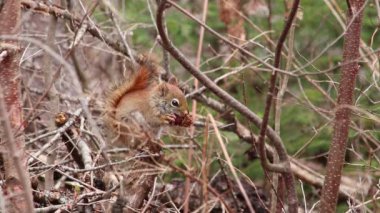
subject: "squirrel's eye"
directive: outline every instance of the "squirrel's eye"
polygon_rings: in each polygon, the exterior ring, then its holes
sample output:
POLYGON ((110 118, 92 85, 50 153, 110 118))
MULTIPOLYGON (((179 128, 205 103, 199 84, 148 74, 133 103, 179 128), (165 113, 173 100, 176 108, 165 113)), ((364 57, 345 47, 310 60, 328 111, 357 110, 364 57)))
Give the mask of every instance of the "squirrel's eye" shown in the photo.
POLYGON ((172 98, 171 105, 174 107, 179 107, 179 103, 178 99, 174 98, 173 100, 172 98))

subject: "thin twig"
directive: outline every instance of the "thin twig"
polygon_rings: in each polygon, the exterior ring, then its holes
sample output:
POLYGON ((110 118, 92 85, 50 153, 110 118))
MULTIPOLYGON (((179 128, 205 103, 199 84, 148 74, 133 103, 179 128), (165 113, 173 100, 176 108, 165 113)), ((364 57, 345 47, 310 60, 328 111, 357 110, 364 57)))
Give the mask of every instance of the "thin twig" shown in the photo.
POLYGON ((208 116, 214 129, 219 143, 228 166, 229 166, 230 170, 234 177, 236 182, 237 183, 242 194, 244 198, 248 208, 249 209, 251 213, 254 212, 255 212, 250 201, 248 196, 237 174, 233 165, 230 157, 224 144, 218 128, 217 127, 215 120, 211 114, 208 114, 208 116))
POLYGON ((109 15, 110 13, 110 17, 113 23, 116 28, 118 34, 124 46, 127 51, 133 66, 137 66, 136 61, 133 55, 134 55, 131 48, 130 48, 128 43, 125 38, 117 21, 115 18, 114 14, 110 8, 109 15))
POLYGON ((223 164, 219 153, 217 153, 217 157, 220 168, 221 174, 222 172, 222 177, 224 178, 228 188, 226 189, 229 191, 230 195, 231 196, 236 209, 239 210, 239 202, 235 192, 234 191, 232 183, 228 176, 228 174, 226 172, 223 164))
MULTIPOLYGON (((202 185, 205 184, 202 180, 189 173, 188 171, 184 170, 173 164, 170 160, 166 159, 163 159, 163 162, 166 162, 167 165, 175 171, 179 172, 186 176, 202 185)), ((223 205, 226 208, 227 212, 233 213, 232 209, 228 206, 225 200, 222 196, 221 194, 220 194, 213 188, 209 185, 207 185, 208 191, 218 198, 219 200, 223 205)))
POLYGON ((154 183, 150 198, 148 199, 147 203, 146 203, 144 208, 141 212, 141 213, 145 213, 149 207, 150 205, 150 204, 155 196, 155 192, 157 183, 157 177, 154 178, 154 183))
MULTIPOLYGON (((249 51, 241 47, 240 45, 236 44, 223 36, 195 17, 191 14, 185 10, 179 5, 173 1, 169 0, 162 0, 160 5, 165 4, 169 4, 175 7, 176 9, 184 14, 196 22, 200 25, 204 27, 205 31, 206 30, 227 44, 236 49, 237 49, 244 54, 251 57, 256 60, 258 61, 267 67, 274 70, 279 70, 270 64, 253 54, 249 51)), ((157 21, 159 21, 158 19, 157 17, 157 21)))
MULTIPOLYGON (((45 4, 40 2, 38 3, 31 0, 22 0, 21 3, 24 8, 31 9, 38 12, 47 13, 54 16, 61 18, 63 18, 69 21, 76 27, 82 26, 81 25, 82 20, 76 17, 68 11, 53 5, 49 6, 45 4)), ((124 54, 125 56, 129 57, 129 51, 126 49, 124 44, 120 41, 116 41, 110 36, 99 31, 97 26, 96 26, 90 22, 86 32, 88 32, 93 36, 99 39, 112 48, 124 54)))
POLYGON ((35 210, 36 213, 45 213, 55 211, 63 208, 68 205, 66 204, 63 204, 59 205, 52 205, 47 207, 37 208, 35 210))
MULTIPOLYGON (((197 52, 195 65, 199 70, 201 59, 202 49, 203 45, 204 35, 204 27, 201 26, 200 29, 199 35, 197 52)), ((184 204, 184 213, 188 213, 189 211, 189 204, 188 200, 190 196, 191 192, 190 191, 190 179, 186 177, 185 184, 185 190, 184 197, 185 195, 184 204)), ((203 5, 202 18, 202 22, 204 23, 206 22, 208 7, 208 0, 205 0, 203 5)), ((197 109, 197 102, 194 98, 192 102, 192 107, 191 114, 194 121, 198 120, 197 119, 196 113, 197 109)), ((189 149, 188 156, 188 161, 190 165, 190 171, 192 168, 191 164, 193 153, 193 149, 189 149)), ((190 137, 193 138, 195 131, 195 126, 191 126, 190 129, 190 137)), ((197 79, 195 79, 194 83, 194 87, 196 91, 197 90, 199 85, 199 83, 197 79)), ((165 22, 164 25, 167 34, 167 30, 165 22)), ((192 140, 190 140, 190 144, 192 145, 192 140)))
POLYGON ((208 182, 208 152, 209 132, 209 119, 206 117, 205 125, 204 130, 204 140, 202 148, 202 155, 201 172, 201 176, 204 183, 202 186, 202 199, 204 204, 203 213, 209 212, 208 211, 208 192, 207 188, 208 182))
POLYGON ((49 142, 44 144, 44 146, 35 153, 31 155, 33 156, 28 160, 28 164, 29 164, 33 163, 35 158, 38 158, 39 154, 40 155, 54 143, 59 137, 63 133, 70 127, 75 123, 75 119, 79 116, 82 111, 82 109, 77 109, 73 114, 74 116, 69 119, 63 126, 52 132, 55 132, 55 136, 49 140, 49 142))

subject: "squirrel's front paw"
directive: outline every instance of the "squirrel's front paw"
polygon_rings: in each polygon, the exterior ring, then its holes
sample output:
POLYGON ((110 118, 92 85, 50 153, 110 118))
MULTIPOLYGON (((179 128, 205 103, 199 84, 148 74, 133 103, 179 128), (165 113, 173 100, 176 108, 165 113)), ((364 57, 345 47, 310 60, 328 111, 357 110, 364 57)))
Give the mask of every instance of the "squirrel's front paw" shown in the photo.
POLYGON ((177 117, 173 114, 166 114, 161 116, 161 120, 166 124, 170 124, 174 122, 175 122, 176 118, 177 117))

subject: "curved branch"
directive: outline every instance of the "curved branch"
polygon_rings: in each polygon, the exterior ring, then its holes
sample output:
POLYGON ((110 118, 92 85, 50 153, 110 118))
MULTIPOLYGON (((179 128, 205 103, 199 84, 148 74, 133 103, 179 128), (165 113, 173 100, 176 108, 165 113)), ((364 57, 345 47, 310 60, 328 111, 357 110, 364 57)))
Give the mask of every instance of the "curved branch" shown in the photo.
MULTIPOLYGON (((273 97, 275 92, 276 86, 277 71, 273 70, 270 80, 270 86, 267 97, 266 101, 264 114, 262 123, 261 124, 259 136, 258 141, 260 152, 260 159, 263 167, 269 169, 267 170, 272 170, 270 164, 267 160, 265 149, 265 135, 268 128, 268 124, 271 106, 272 105, 273 97)), ((279 39, 276 47, 274 65, 275 68, 279 68, 280 65, 281 53, 285 40, 293 21, 297 11, 300 0, 295 0, 293 3, 292 9, 287 22, 281 35, 279 39)), ((280 155, 280 160, 285 160, 281 157, 280 155)))
MULTIPOLYGON (((246 106, 237 100, 225 91, 219 87, 210 79, 188 61, 185 57, 172 43, 169 39, 164 28, 164 11, 172 4, 168 1, 162 1, 157 12, 157 25, 158 31, 162 40, 162 44, 167 51, 190 73, 212 92, 221 99, 228 105, 246 117, 246 118, 257 126, 262 126, 262 120, 246 106)), ((298 203, 294 185, 294 178, 290 170, 290 162, 284 146, 281 139, 272 128, 268 127, 265 132, 271 140, 277 152, 282 163, 280 164, 270 164, 266 160, 265 168, 269 168, 271 171, 283 173, 286 181, 287 182, 290 212, 296 212, 298 203)), ((281 53, 282 46, 278 49, 281 53)), ((287 31, 285 35, 286 38, 287 31)))
MULTIPOLYGON (((169 39, 164 29, 163 19, 164 11, 170 3, 163 1, 160 5, 158 9, 157 16, 157 27, 164 47, 185 69, 202 83, 206 87, 217 96, 222 99, 225 103, 227 105, 234 109, 246 117, 246 118, 257 126, 261 126, 262 120, 246 106, 237 100, 232 96, 218 86, 198 69, 188 61, 185 57, 172 43, 169 39)), ((287 154, 285 148, 281 139, 275 132, 272 128, 268 128, 267 133, 266 133, 279 153, 281 159, 288 159, 287 154)), ((288 163, 282 165, 274 166, 274 170, 277 172, 286 173, 289 171, 289 167, 288 163)))
MULTIPOLYGON (((259 147, 260 159, 263 168, 273 172, 272 165, 268 162, 265 149, 265 136, 268 128, 268 124, 270 113, 270 111, 275 91, 276 87, 277 70, 280 66, 281 56, 282 49, 287 36, 292 24, 297 12, 300 0, 294 0, 288 19, 280 36, 276 46, 274 64, 275 69, 273 71, 270 80, 270 85, 266 100, 263 121, 261 124, 258 140, 259 147)), ((291 199, 295 199, 294 202, 296 203, 289 202, 290 207, 289 212, 297 212, 297 208, 296 195, 294 187, 294 178, 291 174, 289 175, 284 175, 284 178, 287 183, 288 197, 291 199)), ((284 160, 279 153, 280 161, 284 160)))

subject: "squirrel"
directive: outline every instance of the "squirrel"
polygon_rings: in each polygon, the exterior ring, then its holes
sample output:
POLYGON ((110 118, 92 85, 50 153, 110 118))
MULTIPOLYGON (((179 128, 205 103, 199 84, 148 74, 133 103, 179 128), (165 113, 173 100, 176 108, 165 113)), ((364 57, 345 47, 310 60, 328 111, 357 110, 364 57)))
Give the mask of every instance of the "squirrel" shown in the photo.
POLYGON ((176 80, 170 79, 167 83, 161 80, 162 69, 155 60, 146 56, 140 56, 135 60, 138 64, 129 78, 114 88, 108 96, 106 107, 106 123, 113 125, 112 129, 119 129, 116 127, 122 125, 130 120, 131 116, 141 125, 146 125, 157 134, 157 138, 159 138, 159 133, 163 126, 179 126, 188 127, 193 123, 188 109, 188 105, 184 94, 178 86, 176 80))
MULTIPOLYGON (((147 57, 144 56, 136 58, 138 65, 133 68, 129 78, 125 80, 111 91, 106 102, 106 113, 105 122, 112 132, 116 134, 109 146, 115 148, 128 148, 128 152, 121 154, 116 154, 111 157, 114 160, 124 160, 129 159, 127 163, 118 168, 124 172, 118 174, 123 174, 120 184, 120 193, 116 201, 109 208, 109 212, 115 212, 119 209, 124 209, 123 212, 131 212, 131 210, 125 209, 125 205, 131 208, 137 209, 141 207, 145 198, 153 186, 155 175, 144 171, 155 168, 154 162, 159 161, 159 157, 139 158, 144 153, 143 155, 160 153, 161 147, 158 141, 160 134, 162 128, 168 126, 180 126, 187 127, 192 124, 192 119, 189 113, 188 106, 184 94, 177 85, 176 81, 172 79, 167 82, 161 80, 161 68, 155 61, 147 57)), ((116 174, 111 173, 107 173, 103 179, 108 188, 117 182, 116 174)))

